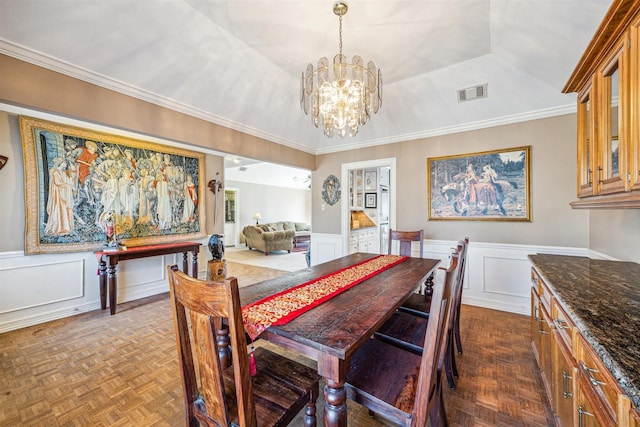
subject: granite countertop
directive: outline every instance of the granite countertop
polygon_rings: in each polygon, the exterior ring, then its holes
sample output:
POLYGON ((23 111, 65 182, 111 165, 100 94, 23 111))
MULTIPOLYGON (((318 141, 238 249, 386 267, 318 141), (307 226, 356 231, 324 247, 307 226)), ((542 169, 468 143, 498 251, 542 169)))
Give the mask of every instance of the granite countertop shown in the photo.
POLYGON ((636 408, 640 408, 640 337, 637 333, 640 329, 640 263, 598 260, 585 257, 536 254, 528 257, 563 307, 575 323, 578 329, 602 360, 636 408))

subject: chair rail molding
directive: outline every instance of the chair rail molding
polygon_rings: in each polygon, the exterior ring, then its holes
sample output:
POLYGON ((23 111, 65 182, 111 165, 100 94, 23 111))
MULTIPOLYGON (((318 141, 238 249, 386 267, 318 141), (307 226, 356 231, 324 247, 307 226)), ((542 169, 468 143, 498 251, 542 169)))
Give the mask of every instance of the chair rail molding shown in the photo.
MULTIPOLYGON (((22 251, 0 252, 0 298, 4 301, 0 315, 0 333, 86 312, 100 308, 99 288, 97 272, 97 261, 94 253, 58 254, 25 256, 22 251), (64 274, 46 274, 51 268, 64 269, 64 274)), ((470 241, 462 304, 466 304, 526 315, 530 315, 530 263, 526 255, 534 253, 548 253, 562 255, 586 256, 603 259, 613 259, 606 255, 583 248, 478 242, 470 241)), ((164 271, 165 265, 182 262, 176 255, 122 262, 119 266, 119 302, 129 301, 167 291, 168 287, 164 271)), ((311 233, 311 266, 343 256, 343 236, 339 234, 311 233)), ((439 259, 446 265, 448 256, 457 241, 425 239, 424 244, 424 257, 439 259)), ((205 277, 207 251, 199 251, 199 277, 205 277)))

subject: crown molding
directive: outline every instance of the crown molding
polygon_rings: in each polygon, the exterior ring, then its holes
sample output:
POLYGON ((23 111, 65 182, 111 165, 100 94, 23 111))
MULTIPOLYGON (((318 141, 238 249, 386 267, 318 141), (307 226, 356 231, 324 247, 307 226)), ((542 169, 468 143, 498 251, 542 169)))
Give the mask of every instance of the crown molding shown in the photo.
POLYGON ((286 146, 304 152, 315 154, 310 148, 286 139, 216 115, 169 98, 160 96, 151 92, 72 64, 15 43, 0 38, 0 54, 4 54, 34 65, 74 78, 129 96, 203 120, 240 132, 286 146))
POLYGON ((574 113, 576 109, 575 103, 568 105, 492 119, 433 129, 376 139, 360 141, 349 144, 341 144, 325 148, 315 149, 296 143, 292 141, 216 115, 169 98, 160 96, 145 90, 61 60, 15 43, 0 38, 0 54, 4 54, 29 63, 129 96, 237 131, 283 145, 290 148, 316 155, 327 154, 370 147, 451 134, 539 119, 574 113))
POLYGON ((365 141, 323 149, 317 150, 315 154, 326 154, 343 151, 366 148, 369 147, 394 143, 421 139, 470 131, 522 122, 552 117, 574 113, 576 112, 576 105, 573 103, 568 105, 519 114, 512 115, 488 120, 473 122, 435 129, 431 129, 418 132, 404 134, 391 137, 365 141))

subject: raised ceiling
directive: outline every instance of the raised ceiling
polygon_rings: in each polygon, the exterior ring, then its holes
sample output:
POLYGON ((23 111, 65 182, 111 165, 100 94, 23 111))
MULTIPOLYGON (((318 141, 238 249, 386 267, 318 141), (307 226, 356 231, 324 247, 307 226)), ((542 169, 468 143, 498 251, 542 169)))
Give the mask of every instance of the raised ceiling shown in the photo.
POLYGON ((384 99, 382 108, 354 139, 325 138, 299 107, 299 78, 303 69, 323 56, 331 58, 338 52, 338 24, 330 0, 111 0, 107 1, 37 0, 0 0, 0 52, 266 139, 315 154, 417 138, 566 113, 575 110, 575 96, 560 92, 612 1, 606 0, 352 0, 344 24, 344 52, 348 57, 357 54, 381 67, 384 81, 384 99), (456 90, 487 83, 489 97, 459 103, 456 90))

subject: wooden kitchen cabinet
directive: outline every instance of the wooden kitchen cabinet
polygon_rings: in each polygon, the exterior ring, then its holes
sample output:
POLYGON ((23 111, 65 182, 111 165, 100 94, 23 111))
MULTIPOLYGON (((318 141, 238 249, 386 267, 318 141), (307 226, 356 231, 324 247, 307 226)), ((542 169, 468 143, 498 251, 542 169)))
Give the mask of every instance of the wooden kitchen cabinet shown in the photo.
POLYGON ((619 417, 624 419, 629 408, 626 398, 615 380, 603 363, 586 341, 579 335, 575 356, 580 372, 580 379, 583 387, 589 389, 597 410, 596 414, 602 421, 603 425, 617 425, 619 417), (625 408, 626 405, 626 409, 619 415, 620 408, 625 408))
POLYGON ((629 415, 630 423, 629 422, 630 427, 640 427, 640 412, 635 409, 636 408, 631 408, 630 411, 629 415))
POLYGON ((630 27, 629 34, 631 46, 629 54, 631 66, 629 79, 631 83, 630 94, 630 114, 629 118, 630 128, 630 142, 631 148, 629 153, 630 159, 629 171, 631 178, 631 187, 632 191, 640 191, 640 124, 638 123, 640 119, 640 13, 632 23, 630 27))
POLYGON ((531 323, 532 347, 540 369, 541 377, 558 426, 632 426, 633 412, 629 400, 624 394, 611 374, 577 329, 573 320, 552 292, 552 285, 547 284, 533 267, 531 273, 532 284, 531 323))
POLYGON ((552 406, 554 405, 553 380, 553 365, 552 342, 552 321, 549 313, 550 309, 550 294, 544 283, 536 273, 532 269, 532 295, 538 300, 534 312, 532 312, 532 343, 538 354, 538 361, 541 372, 542 381, 552 406))
POLYGON ((578 381, 576 400, 576 412, 575 416, 576 424, 580 427, 591 427, 610 426, 614 426, 610 420, 606 420, 602 421, 602 414, 599 418, 597 415, 599 413, 595 408, 597 407, 592 403, 593 399, 589 394, 589 385, 584 385, 584 381, 578 381))
POLYGON ((552 346, 553 360, 552 364, 553 380, 553 409, 559 424, 563 426, 569 426, 573 425, 574 415, 574 397, 576 394, 576 387, 578 375, 577 367, 573 357, 572 352, 575 330, 575 326, 570 318, 554 298, 552 301, 552 307, 551 311, 553 320, 552 346))
POLYGON ((631 0, 615 0, 563 90, 564 93, 577 93, 577 195, 579 200, 571 203, 572 208, 640 208, 640 145, 639 141, 640 114, 640 75, 639 48, 640 2, 631 0))
POLYGON ((570 426, 574 425, 574 403, 577 392, 577 385, 578 371, 573 360, 570 350, 566 349, 563 343, 557 339, 556 333, 552 337, 554 356, 553 354, 554 366, 553 374, 554 376, 554 396, 553 409, 559 425, 564 426, 570 426))

